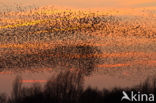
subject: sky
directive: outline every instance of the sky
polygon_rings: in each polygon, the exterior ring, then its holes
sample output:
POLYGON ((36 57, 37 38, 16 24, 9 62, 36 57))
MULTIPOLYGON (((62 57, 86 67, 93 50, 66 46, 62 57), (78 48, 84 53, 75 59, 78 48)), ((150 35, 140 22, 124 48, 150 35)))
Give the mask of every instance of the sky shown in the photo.
POLYGON ((22 7, 30 7, 50 5, 57 6, 73 7, 80 8, 134 8, 151 7, 156 7, 156 0, 0 0, 0 9, 7 8, 15 8, 17 4, 22 7))
MULTIPOLYGON (((137 8, 152 7, 156 7, 156 0, 0 0, 0 11, 4 9, 9 9, 13 10, 16 9, 17 5, 21 7, 25 7, 29 8, 30 7, 43 6, 47 5, 62 6, 68 7, 85 8, 137 8)), ((107 77, 105 78, 108 78, 107 82, 111 82, 107 84, 110 86, 111 85, 113 84, 110 84, 117 80, 108 80, 110 79, 107 77)), ((8 90, 8 87, 5 85, 8 85, 9 86, 10 84, 4 84, 2 88, 0 88, 1 89, 7 88, 6 90, 8 90)), ((100 81, 101 84, 101 80, 98 79, 100 78, 102 78, 104 81, 103 77, 97 77, 97 79, 95 81, 100 81)), ((2 75, 0 75, 1 76, 0 78, 7 78, 2 75)), ((7 79, 0 79, 1 81, 5 81, 7 79)), ((93 77, 92 79, 91 77, 91 82, 93 82, 93 77)), ((120 83, 124 83, 123 81, 121 82, 117 82, 120 83)), ((10 81, 9 81, 5 83, 10 83, 10 81)), ((95 82, 94 84, 99 84, 95 82)), ((145 46, 140 46, 143 47, 147 47, 145 46)), ((10 80, 10 78, 8 77, 9 79, 7 80, 10 80)), ((11 79, 13 79, 12 76, 11 79)), ((128 84, 127 81, 126 84, 128 84)), ((104 82, 103 86, 105 84, 104 82)), ((28 24, 27 22, 26 24, 28 24)), ((28 75, 27 77, 29 77, 28 75)), ((119 79, 121 79, 120 77, 119 79)), ((134 83, 133 81, 132 83, 134 83)), ((154 22, 153 23, 154 25, 154 22)))

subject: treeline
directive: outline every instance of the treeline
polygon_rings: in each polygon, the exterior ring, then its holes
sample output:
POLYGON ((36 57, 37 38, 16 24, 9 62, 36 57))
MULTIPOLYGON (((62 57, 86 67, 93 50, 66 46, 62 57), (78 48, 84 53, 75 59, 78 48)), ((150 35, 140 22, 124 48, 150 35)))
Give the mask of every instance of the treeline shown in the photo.
MULTIPOLYGON (((108 90, 104 89, 101 91, 97 90, 99 89, 94 89, 90 87, 89 87, 86 89, 83 88, 84 83, 83 76, 81 72, 77 72, 65 71, 67 72, 62 72, 57 75, 55 78, 53 75, 45 85, 46 86, 42 87, 38 84, 35 84, 31 87, 26 87, 22 86, 22 81, 21 83, 22 78, 21 77, 17 77, 13 85, 13 88, 12 93, 10 97, 8 97, 4 94, 1 94, 0 97, 0 103, 131 103, 130 101, 126 100, 121 101, 121 99, 123 96, 123 91, 125 91, 130 97, 130 94, 132 91, 137 94, 135 95, 140 95, 142 94, 140 93, 148 94, 153 93, 151 94, 156 94, 156 79, 153 79, 150 83, 148 78, 144 83, 143 83, 130 89, 131 88, 120 89, 122 88, 115 88, 111 90, 108 90), (138 94, 138 90, 139 92, 140 94, 138 94)), ((150 103, 152 102, 147 100, 149 99, 145 97, 143 98, 144 102, 133 101, 139 103, 144 103, 145 101, 150 103)), ((138 97, 135 98, 138 99, 138 97)))

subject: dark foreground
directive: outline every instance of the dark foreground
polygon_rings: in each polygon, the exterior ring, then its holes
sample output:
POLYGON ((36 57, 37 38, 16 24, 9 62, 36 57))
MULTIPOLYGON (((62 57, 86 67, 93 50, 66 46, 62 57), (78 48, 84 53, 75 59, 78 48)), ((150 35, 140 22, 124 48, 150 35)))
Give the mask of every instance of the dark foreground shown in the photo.
POLYGON ((156 80, 155 78, 151 79, 148 79, 143 83, 139 85, 132 88, 124 88, 126 89, 116 88, 109 90, 104 89, 101 91, 89 87, 86 89, 83 88, 83 73, 77 71, 77 72, 76 72, 67 71, 59 73, 56 77, 52 76, 43 88, 39 84, 35 84, 31 87, 24 87, 23 88, 21 80, 22 81, 21 77, 17 77, 13 85, 13 88, 12 93, 10 97, 8 97, 4 94, 0 94, 0 103, 134 103, 132 102, 141 103, 154 103, 154 101, 152 100, 156 99, 150 95, 152 94, 156 94, 156 80), (130 97, 131 101, 125 100, 124 98, 121 102, 121 98, 123 97, 123 91, 126 92, 129 97, 130 97), (131 96, 132 90, 135 98, 132 99, 131 96))

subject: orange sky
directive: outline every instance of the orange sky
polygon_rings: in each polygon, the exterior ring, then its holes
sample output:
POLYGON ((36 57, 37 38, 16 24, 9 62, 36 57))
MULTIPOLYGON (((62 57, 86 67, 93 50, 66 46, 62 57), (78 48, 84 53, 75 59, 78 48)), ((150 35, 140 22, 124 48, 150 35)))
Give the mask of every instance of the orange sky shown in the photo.
POLYGON ((4 7, 5 8, 14 8, 12 7, 17 5, 14 4, 17 4, 21 6, 40 6, 49 5, 66 6, 72 7, 85 8, 105 8, 103 7, 110 8, 127 8, 144 7, 156 7, 156 0, 0 0, 0 8, 4 7), (13 6, 9 6, 10 5, 11 5, 13 6))

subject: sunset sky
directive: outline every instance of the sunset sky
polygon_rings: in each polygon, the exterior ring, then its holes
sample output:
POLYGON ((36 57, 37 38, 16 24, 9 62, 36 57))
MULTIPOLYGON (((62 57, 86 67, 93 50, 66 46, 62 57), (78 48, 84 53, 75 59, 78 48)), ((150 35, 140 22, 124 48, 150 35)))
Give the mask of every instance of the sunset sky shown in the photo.
POLYGON ((83 70, 86 77, 85 80, 87 86, 94 86, 103 90, 103 88, 109 89, 116 87, 126 87, 136 85, 144 80, 148 77, 156 76, 156 19, 156 0, 0 0, 0 84, 0 95, 2 91, 10 93, 13 80, 15 79, 16 75, 21 74, 23 78, 22 83, 46 83, 52 73, 57 74, 57 72, 64 70, 74 71, 79 71, 83 70), (91 72, 94 73, 92 76, 91 72))
POLYGON ((42 6, 49 5, 62 6, 83 8, 106 8, 104 7, 109 8, 134 8, 151 7, 156 7, 156 0, 0 0, 0 8, 12 8, 18 4, 18 5, 26 7, 29 6, 42 6))

